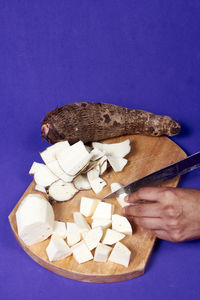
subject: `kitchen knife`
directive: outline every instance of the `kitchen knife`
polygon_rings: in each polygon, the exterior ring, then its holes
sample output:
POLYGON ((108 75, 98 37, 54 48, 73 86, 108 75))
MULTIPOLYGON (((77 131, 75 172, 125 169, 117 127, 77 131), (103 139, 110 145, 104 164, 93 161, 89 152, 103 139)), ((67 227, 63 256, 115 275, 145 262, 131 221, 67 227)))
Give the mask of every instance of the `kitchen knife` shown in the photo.
POLYGON ((200 152, 198 152, 186 158, 152 173, 132 182, 127 185, 122 187, 116 191, 105 196, 104 199, 113 198, 117 197, 118 196, 123 193, 131 194, 132 193, 143 187, 147 187, 154 186, 177 176, 183 175, 191 171, 200 167, 200 152))

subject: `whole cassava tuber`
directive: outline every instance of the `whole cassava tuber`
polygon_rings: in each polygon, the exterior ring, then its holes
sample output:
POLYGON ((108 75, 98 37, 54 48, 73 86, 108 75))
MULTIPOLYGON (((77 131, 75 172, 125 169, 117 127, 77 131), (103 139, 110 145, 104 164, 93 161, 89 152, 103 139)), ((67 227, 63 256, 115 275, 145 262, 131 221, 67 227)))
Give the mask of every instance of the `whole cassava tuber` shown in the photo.
POLYGON ((166 116, 157 115, 153 113, 141 110, 130 109, 116 105, 103 103, 77 102, 79 103, 72 103, 53 110, 48 113, 42 121, 41 130, 42 136, 49 142, 53 144, 62 140, 68 140, 71 145, 81 139, 84 143, 103 140, 109 138, 132 134, 137 134, 153 136, 158 136, 165 135, 172 136, 177 134, 180 132, 181 126, 170 117, 166 116))

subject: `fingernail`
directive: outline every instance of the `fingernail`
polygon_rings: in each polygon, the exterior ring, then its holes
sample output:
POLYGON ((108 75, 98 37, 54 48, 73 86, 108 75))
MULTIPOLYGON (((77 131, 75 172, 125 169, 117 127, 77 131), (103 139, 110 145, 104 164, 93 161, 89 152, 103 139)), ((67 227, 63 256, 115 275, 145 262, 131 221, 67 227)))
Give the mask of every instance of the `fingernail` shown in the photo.
POLYGON ((125 196, 124 201, 128 202, 129 196, 127 196, 129 195, 125 196))

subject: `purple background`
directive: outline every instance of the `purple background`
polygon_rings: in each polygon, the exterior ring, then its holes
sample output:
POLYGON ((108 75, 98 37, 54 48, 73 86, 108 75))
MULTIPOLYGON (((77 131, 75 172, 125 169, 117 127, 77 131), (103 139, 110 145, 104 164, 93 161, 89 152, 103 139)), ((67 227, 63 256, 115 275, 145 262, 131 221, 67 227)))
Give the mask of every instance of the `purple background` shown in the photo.
MULTIPOLYGON (((173 243, 158 240, 144 275, 138 278, 123 282, 108 284, 91 284, 66 279, 43 268, 32 260, 20 247, 12 234, 7 217, 31 181, 28 171, 33 161, 40 161, 39 151, 43 150, 48 144, 40 138, 40 123, 45 114, 53 108, 72 102, 85 100, 107 102, 172 116, 182 124, 182 134, 171 139, 177 143, 189 154, 200 150, 199 130, 200 90, 200 0, 169 0, 163 1, 157 0, 124 0, 80 1, 72 0, 40 1, 0 0, 0 66, 1 136, 0 175, 1 179, 0 258, 0 299, 7 299, 113 299, 185 299, 200 299, 200 241, 173 243)), ((199 171, 185 176, 179 186, 199 188, 199 171)))

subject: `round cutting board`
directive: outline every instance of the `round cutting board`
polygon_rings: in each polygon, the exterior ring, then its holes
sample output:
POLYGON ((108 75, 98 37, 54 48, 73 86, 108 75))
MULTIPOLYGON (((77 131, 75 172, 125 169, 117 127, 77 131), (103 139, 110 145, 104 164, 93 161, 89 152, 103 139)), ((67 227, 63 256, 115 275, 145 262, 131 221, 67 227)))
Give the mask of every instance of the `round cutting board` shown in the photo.
MULTIPOLYGON (((113 282, 127 280, 142 275, 144 272, 155 242, 155 237, 147 231, 135 225, 133 220, 131 220, 133 228, 133 235, 125 237, 122 241, 131 251, 131 257, 129 265, 127 268, 121 265, 110 262, 102 263, 91 261, 82 264, 78 264, 72 256, 66 258, 55 262, 49 262, 46 252, 46 248, 49 242, 50 238, 40 243, 30 246, 26 246, 20 239, 17 232, 16 220, 15 213, 20 203, 26 195, 33 192, 38 193, 34 189, 35 183, 33 181, 23 195, 10 214, 9 219, 12 230, 18 242, 27 254, 38 263, 49 270, 65 277, 77 280, 91 282, 113 282)), ((102 177, 108 184, 99 194, 95 194, 92 190, 86 191, 79 191, 71 200, 60 203, 52 204, 54 211, 56 220, 65 222, 69 221, 73 221, 73 212, 80 210, 80 201, 82 196, 93 197, 101 199, 110 192, 110 184, 114 182, 118 182, 125 185, 132 181, 144 176, 168 165, 185 158, 187 156, 181 148, 167 137, 151 137, 136 135, 129 135, 104 141, 104 143, 115 143, 120 142, 126 139, 130 139, 131 143, 131 152, 127 155, 128 163, 125 167, 122 172, 116 173, 110 168, 105 173, 102 177)), ((175 178, 161 185, 164 186, 176 187, 180 178, 175 178)), ((115 198, 106 201, 114 204, 115 208, 114 213, 121 213, 121 208, 115 198)), ((90 217, 87 221, 90 222, 90 217)))

